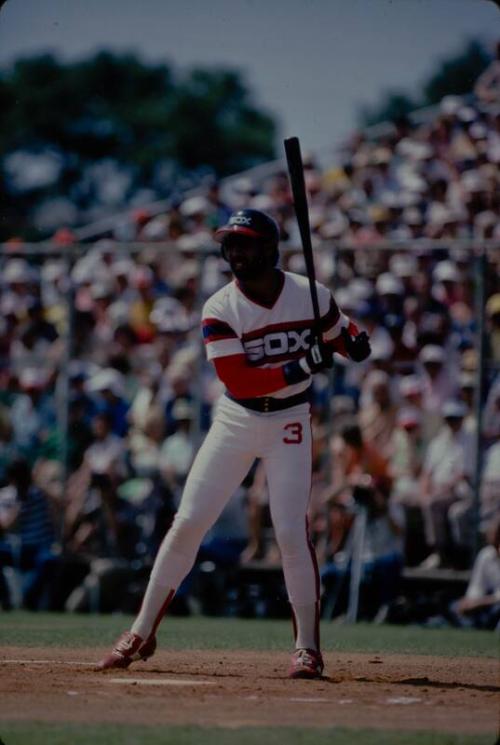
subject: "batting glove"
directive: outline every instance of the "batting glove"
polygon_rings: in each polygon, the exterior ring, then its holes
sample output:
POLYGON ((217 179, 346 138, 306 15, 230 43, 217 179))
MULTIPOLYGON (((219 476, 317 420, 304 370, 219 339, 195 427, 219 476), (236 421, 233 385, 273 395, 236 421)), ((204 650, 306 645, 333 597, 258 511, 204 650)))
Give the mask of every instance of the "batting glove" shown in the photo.
POLYGON ((357 362, 360 362, 368 358, 371 352, 371 348, 369 338, 366 332, 362 332, 355 337, 351 337, 347 329, 344 326, 341 330, 341 334, 344 342, 345 349, 350 359, 357 362))
POLYGON ((309 378, 309 376, 318 372, 324 369, 331 368, 333 364, 333 349, 322 342, 316 341, 309 349, 304 357, 286 364, 283 369, 286 382, 290 385, 296 383, 301 382, 309 378))

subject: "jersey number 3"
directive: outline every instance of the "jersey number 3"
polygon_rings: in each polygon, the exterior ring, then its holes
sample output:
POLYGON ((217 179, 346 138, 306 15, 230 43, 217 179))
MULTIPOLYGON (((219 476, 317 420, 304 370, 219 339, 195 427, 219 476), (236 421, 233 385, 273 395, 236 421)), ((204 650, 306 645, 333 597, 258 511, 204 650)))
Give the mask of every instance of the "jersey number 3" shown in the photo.
POLYGON ((301 422, 295 422, 285 425, 284 428, 288 434, 283 438, 283 442, 287 444, 298 444, 302 443, 303 439, 303 430, 301 422))

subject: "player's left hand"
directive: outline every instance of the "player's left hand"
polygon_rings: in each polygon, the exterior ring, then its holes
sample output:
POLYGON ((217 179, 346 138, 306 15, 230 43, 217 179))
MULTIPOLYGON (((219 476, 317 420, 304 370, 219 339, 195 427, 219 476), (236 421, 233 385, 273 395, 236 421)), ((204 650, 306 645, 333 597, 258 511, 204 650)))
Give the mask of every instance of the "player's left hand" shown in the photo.
POLYGON ((303 359, 304 365, 312 375, 324 369, 331 368, 333 364, 333 351, 331 347, 321 341, 316 340, 307 352, 303 359))
POLYGON ((351 337, 347 329, 343 326, 341 333, 344 343, 345 349, 350 359, 357 362, 360 362, 368 358, 371 352, 371 347, 368 335, 363 331, 355 337, 351 337))

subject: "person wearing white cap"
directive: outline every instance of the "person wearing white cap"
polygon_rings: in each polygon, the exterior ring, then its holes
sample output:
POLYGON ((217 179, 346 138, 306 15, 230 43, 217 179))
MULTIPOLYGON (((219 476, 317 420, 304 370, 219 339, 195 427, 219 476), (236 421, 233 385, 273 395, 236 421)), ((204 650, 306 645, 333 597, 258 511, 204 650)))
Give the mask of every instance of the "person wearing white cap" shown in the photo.
POLYGON ((446 282, 455 283, 461 281, 461 275, 455 263, 449 260, 445 260, 438 263, 434 269, 433 274, 433 279, 438 282, 446 282))
POLYGON ((445 401, 454 396, 457 390, 457 386, 453 376, 453 370, 450 365, 446 364, 447 358, 445 348, 435 344, 427 344, 422 349, 418 358, 420 365, 420 374, 423 385, 423 408, 434 416, 435 425, 434 434, 440 424, 440 418, 439 414, 445 401))
POLYGON ((404 287, 400 278, 389 272, 385 272, 378 277, 375 288, 378 294, 386 298, 399 297, 403 295, 404 287))
POLYGON ((474 466, 474 449, 473 434, 464 430, 463 423, 467 410, 464 403, 456 399, 446 400, 441 408, 444 425, 435 438, 430 442, 425 458, 420 486, 421 490, 422 507, 424 512, 427 542, 432 554, 425 560, 425 567, 433 568, 453 561, 453 552, 457 547, 452 544, 450 536, 449 510, 459 499, 469 498, 474 466))
POLYGON ((418 410, 420 417, 420 421, 419 425, 422 437, 424 443, 428 443, 436 434, 442 423, 441 417, 434 412, 425 409, 423 396, 424 390, 424 383, 422 377, 416 374, 412 374, 400 378, 398 391, 402 407, 414 409, 418 410))
POLYGON ((46 391, 50 371, 38 367, 23 369, 19 375, 19 393, 16 397, 10 409, 10 419, 13 430, 13 438, 16 444, 21 448, 24 453, 29 452, 31 456, 36 454, 38 447, 54 426, 56 418, 53 396, 46 391))
POLYGON ((432 292, 434 297, 448 308, 459 302, 464 303, 465 298, 463 284, 463 278, 456 264, 452 261, 446 260, 438 263, 434 269, 433 274, 433 287, 432 292))
POLYGON ((33 278, 33 270, 25 259, 15 258, 9 260, 5 265, 2 274, 2 282, 6 285, 11 285, 17 288, 20 285, 28 285, 33 278))
POLYGON ((406 253, 394 254, 389 261, 390 273, 403 283, 405 290, 409 291, 412 279, 418 271, 418 266, 416 258, 411 252, 406 253))

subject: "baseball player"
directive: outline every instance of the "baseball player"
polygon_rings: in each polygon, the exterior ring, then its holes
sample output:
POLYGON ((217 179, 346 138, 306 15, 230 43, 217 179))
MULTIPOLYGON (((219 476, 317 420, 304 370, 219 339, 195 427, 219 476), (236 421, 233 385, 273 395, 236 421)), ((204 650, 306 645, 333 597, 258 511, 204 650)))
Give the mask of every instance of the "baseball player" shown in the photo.
POLYGON ((257 457, 264 463, 270 496, 270 509, 292 610, 295 644, 289 675, 293 678, 316 678, 322 676, 323 666, 319 636, 319 576, 315 554, 308 537, 306 516, 311 484, 311 437, 309 391, 313 374, 331 366, 334 350, 358 362, 370 355, 369 339, 338 308, 327 287, 317 284, 321 316, 320 338, 312 337, 313 311, 307 278, 277 269, 279 230, 273 218, 257 210, 243 209, 232 214, 228 222, 215 233, 225 259, 229 264, 235 278, 206 301, 201 317, 206 352, 226 390, 217 405, 214 420, 189 473, 178 512, 158 552, 139 614, 131 627, 100 662, 97 669, 127 668, 132 661, 149 658, 155 652, 157 628, 176 590, 193 565, 203 537, 248 472, 257 457))

